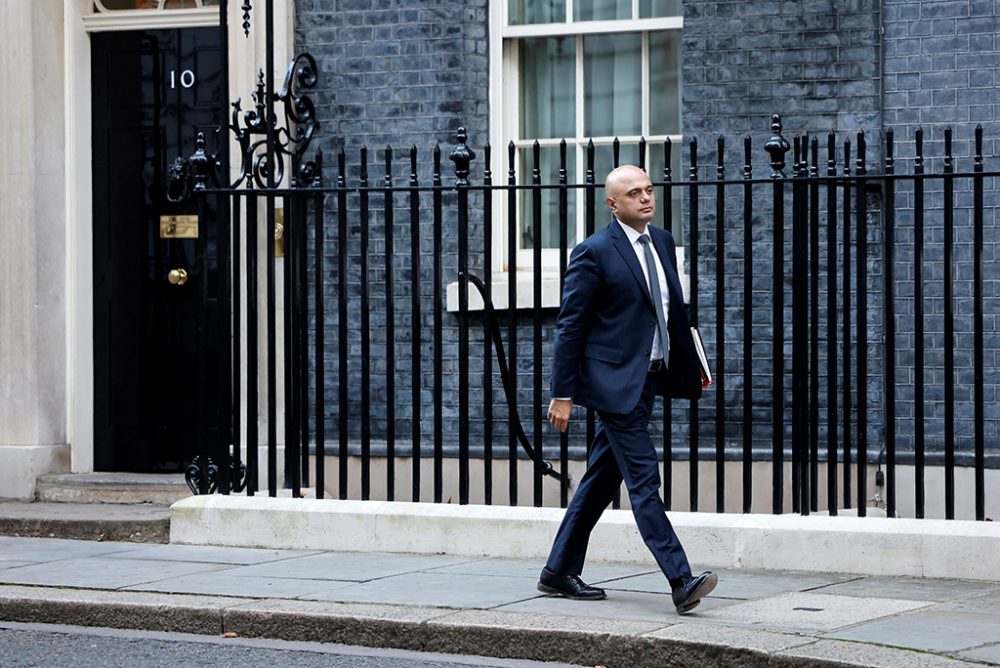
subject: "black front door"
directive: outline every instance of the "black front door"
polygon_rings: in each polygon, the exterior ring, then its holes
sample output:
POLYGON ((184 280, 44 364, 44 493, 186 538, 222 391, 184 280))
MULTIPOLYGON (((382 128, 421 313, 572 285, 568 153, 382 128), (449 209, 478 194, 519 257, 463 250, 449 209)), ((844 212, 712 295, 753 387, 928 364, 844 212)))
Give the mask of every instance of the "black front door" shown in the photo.
POLYGON ((205 132, 209 153, 215 153, 224 138, 217 131, 223 96, 218 30, 209 28, 98 33, 92 36, 93 97, 95 429, 95 469, 144 472, 178 471, 204 448, 209 432, 217 437, 220 400, 218 366, 224 359, 221 323, 228 309, 215 292, 218 285, 214 218, 203 210, 196 227, 198 238, 184 237, 182 231, 192 232, 192 217, 198 210, 193 202, 171 203, 166 196, 167 170, 173 159, 193 153, 197 131, 205 132))

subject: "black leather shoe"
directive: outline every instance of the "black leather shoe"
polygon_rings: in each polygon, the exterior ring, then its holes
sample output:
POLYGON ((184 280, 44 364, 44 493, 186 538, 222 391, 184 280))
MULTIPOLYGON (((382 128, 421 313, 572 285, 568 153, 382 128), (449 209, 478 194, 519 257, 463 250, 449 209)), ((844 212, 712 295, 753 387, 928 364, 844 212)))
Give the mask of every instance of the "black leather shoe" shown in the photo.
POLYGON ((710 571, 706 571, 697 576, 688 576, 682 579, 682 584, 672 589, 672 599, 678 614, 684 614, 690 612, 699 604, 701 599, 712 591, 717 586, 718 576, 710 571))
POLYGON ((576 600, 601 600, 606 598, 605 590, 585 584, 578 575, 557 574, 546 567, 542 569, 537 587, 542 593, 557 595, 576 600))

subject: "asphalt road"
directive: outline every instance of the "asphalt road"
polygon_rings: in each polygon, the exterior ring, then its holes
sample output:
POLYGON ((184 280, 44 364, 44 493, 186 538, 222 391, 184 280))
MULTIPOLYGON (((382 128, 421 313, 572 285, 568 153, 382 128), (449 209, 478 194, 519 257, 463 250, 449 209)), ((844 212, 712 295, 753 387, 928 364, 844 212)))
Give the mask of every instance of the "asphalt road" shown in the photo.
POLYGON ((561 664, 425 653, 314 643, 235 638, 52 625, 0 622, 0 665, 4 668, 163 668, 181 666, 240 668, 555 668, 580 668, 561 664))

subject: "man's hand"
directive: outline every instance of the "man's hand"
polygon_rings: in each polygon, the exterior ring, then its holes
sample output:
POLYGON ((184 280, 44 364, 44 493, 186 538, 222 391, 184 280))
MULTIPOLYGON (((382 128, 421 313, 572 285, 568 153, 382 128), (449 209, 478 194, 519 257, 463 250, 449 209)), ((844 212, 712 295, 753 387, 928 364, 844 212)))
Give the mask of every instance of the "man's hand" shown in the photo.
POLYGON ((572 400, 564 399, 557 399, 553 398, 550 402, 547 415, 548 420, 552 426, 558 429, 559 431, 564 432, 568 429, 569 420, 572 410, 573 404, 572 400))

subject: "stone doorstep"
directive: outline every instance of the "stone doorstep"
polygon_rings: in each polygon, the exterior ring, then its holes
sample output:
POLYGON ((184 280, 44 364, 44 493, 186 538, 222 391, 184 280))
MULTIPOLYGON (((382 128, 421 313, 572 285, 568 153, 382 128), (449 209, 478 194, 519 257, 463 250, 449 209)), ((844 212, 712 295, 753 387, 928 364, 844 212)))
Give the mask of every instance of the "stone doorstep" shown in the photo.
POLYGON ((383 605, 335 603, 56 589, 42 587, 0 586, 0 619, 16 622, 58 624, 172 632, 318 642, 518 659, 633 668, 708 665, 725 668, 840 668, 852 666, 958 668, 969 663, 917 652, 797 635, 739 629, 716 633, 705 627, 677 634, 693 624, 642 624, 569 617, 383 605), (810 649, 819 643, 827 645, 822 652, 810 649))
POLYGON ((101 472, 79 474, 51 474, 38 477, 36 485, 36 499, 42 502, 65 503, 137 504, 154 504, 167 506, 191 495, 182 474, 152 474, 101 472))

